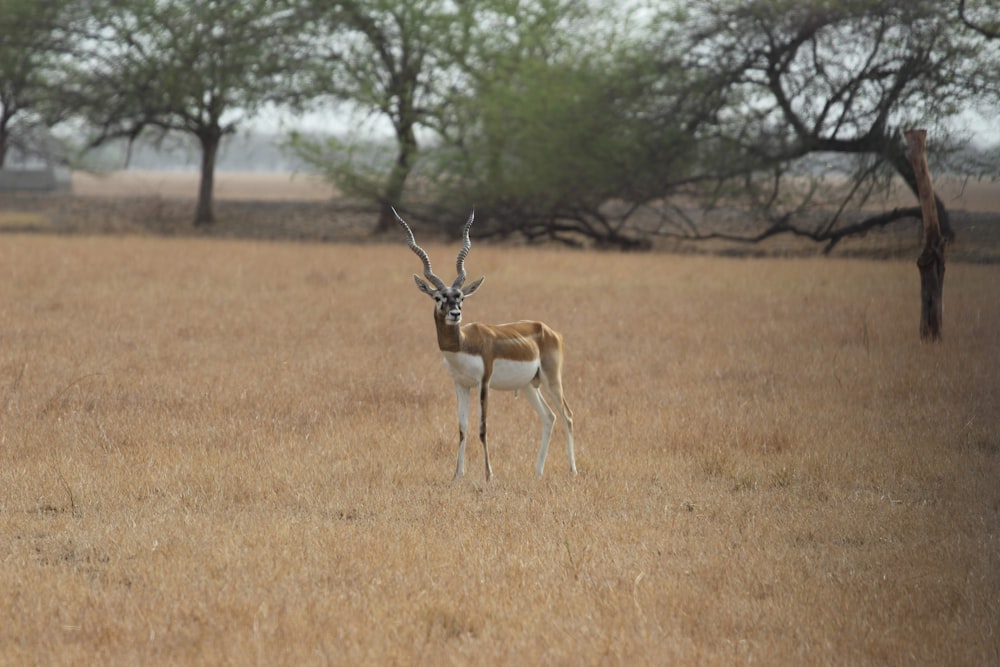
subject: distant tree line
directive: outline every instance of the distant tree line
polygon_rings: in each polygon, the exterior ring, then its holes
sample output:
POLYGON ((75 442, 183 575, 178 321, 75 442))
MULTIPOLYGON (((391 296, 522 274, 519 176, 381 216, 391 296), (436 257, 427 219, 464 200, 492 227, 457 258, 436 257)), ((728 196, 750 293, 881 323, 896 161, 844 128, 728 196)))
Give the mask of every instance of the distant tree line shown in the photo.
MULTIPOLYGON (((990 0, 714 0, 621 3, 617 0, 204 0, 0 0, 0 159, 40 128, 72 127, 82 151, 116 140, 181 133, 195 140, 202 159, 195 224, 212 223, 213 177, 221 142, 264 109, 304 111, 346 104, 391 128, 391 147, 376 155, 362 133, 327 140, 294 133, 288 142, 301 159, 330 176, 341 191, 377 205, 379 231, 392 226, 391 205, 428 224, 452 223, 477 208, 477 233, 641 249, 655 236, 757 240, 778 234, 798 234, 833 247, 843 237, 918 215, 919 206, 869 215, 863 205, 898 179, 915 189, 901 131, 918 125, 930 129, 934 160, 966 176, 996 176, 1000 166, 990 155, 970 150, 959 120, 971 111, 995 117, 1000 95, 1000 7, 990 0), (726 224, 732 210, 760 223, 755 228, 726 224)), ((938 201, 942 229, 950 234, 946 207, 938 201)))

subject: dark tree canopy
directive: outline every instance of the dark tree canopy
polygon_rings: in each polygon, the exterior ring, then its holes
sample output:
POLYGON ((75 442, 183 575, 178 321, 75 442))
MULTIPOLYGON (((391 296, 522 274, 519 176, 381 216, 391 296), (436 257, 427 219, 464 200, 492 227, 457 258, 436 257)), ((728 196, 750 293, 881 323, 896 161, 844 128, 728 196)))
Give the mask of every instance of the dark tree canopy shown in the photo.
POLYGON ((0 0, 0 168, 4 165, 10 150, 15 148, 23 156, 43 155, 48 147, 38 137, 46 137, 49 127, 67 117, 73 110, 65 101, 61 93, 62 75, 60 60, 73 44, 69 27, 82 4, 78 2, 38 2, 34 0, 0 0))
MULTIPOLYGON (((953 13, 934 2, 903 0, 862 1, 841 3, 749 0, 741 3, 708 3, 688 21, 690 41, 684 64, 707 81, 723 82, 726 100, 705 144, 716 147, 720 155, 731 157, 718 172, 720 191, 730 194, 738 187, 771 223, 764 231, 748 236, 728 235, 755 241, 777 233, 796 233, 833 245, 843 237, 908 216, 919 217, 919 206, 860 219, 842 214, 861 205, 895 173, 916 193, 916 184, 902 137, 903 128, 918 126, 939 128, 938 136, 944 136, 943 122, 988 92, 986 64, 981 56, 981 41, 960 30, 953 13), (849 187, 841 189, 839 201, 821 198, 822 188, 803 187, 802 176, 808 158, 839 156, 840 167, 853 165, 849 187), (802 215, 811 206, 822 206, 832 213, 826 216, 802 215)), ((946 209, 937 201, 944 233, 950 235, 946 209)))
POLYGON ((366 160, 353 161, 359 148, 351 139, 324 144, 299 138, 295 142, 302 156, 320 167, 326 162, 326 171, 349 193, 372 199, 379 204, 380 212, 376 232, 396 229, 391 207, 403 199, 408 179, 419 157, 418 129, 440 126, 444 101, 456 79, 457 63, 465 57, 463 36, 481 2, 455 3, 442 0, 387 0, 332 2, 313 0, 311 6, 319 32, 314 40, 311 93, 316 98, 347 102, 387 121, 393 132, 395 154, 387 171, 366 169, 366 160))

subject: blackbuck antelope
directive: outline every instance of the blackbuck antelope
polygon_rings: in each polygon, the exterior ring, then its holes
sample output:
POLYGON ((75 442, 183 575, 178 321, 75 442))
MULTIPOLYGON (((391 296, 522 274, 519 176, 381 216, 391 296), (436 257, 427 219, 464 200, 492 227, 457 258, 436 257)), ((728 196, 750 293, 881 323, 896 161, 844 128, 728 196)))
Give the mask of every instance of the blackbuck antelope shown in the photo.
POLYGON ((543 398, 540 388, 544 388, 561 414, 567 433, 567 443, 570 471, 576 473, 574 452, 572 411, 564 399, 561 374, 563 359, 563 340, 560 334, 539 321, 523 321, 498 325, 471 323, 460 326, 463 301, 482 285, 484 276, 463 287, 466 277, 464 262, 471 247, 469 232, 474 220, 474 211, 463 229, 463 245, 457 256, 457 277, 449 288, 434 272, 427 254, 416 242, 412 230, 393 208, 396 218, 408 235, 408 245, 423 263, 423 272, 430 285, 414 273, 414 278, 418 289, 435 301, 434 316, 438 345, 454 381, 458 399, 459 434, 460 438, 457 466, 453 482, 464 476, 470 397, 471 389, 478 390, 480 405, 480 438, 482 443, 487 481, 492 478, 487 439, 487 409, 489 388, 507 391, 522 391, 542 420, 542 439, 535 470, 537 477, 542 475, 556 415, 543 398))

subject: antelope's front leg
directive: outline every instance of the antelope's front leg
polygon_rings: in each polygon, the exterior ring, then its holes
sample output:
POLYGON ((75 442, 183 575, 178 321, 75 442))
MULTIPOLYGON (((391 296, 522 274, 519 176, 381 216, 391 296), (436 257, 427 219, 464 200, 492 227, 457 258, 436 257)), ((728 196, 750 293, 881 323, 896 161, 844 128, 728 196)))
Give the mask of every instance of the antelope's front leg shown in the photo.
POLYGON ((457 482, 464 475, 465 469, 465 455, 467 440, 469 408, 470 402, 470 388, 459 385, 457 382, 455 386, 458 399, 458 410, 460 442, 457 466, 453 482, 457 482))
POLYGON ((480 437, 483 448, 487 483, 491 480, 493 475, 490 463, 488 450, 487 437, 487 423, 488 381, 484 381, 480 386, 480 437))

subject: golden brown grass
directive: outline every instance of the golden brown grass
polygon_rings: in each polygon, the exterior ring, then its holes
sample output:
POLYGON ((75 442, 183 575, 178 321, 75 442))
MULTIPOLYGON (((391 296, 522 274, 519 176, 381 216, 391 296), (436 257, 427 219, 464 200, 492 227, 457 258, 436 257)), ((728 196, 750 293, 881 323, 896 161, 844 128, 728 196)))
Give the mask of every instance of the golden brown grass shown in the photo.
MULTIPOLYGON (((416 260, 404 245, 326 246, 148 238, 4 236, 0 255, 0 664, 83 664, 986 664, 1000 661, 1000 267, 950 264, 945 285, 945 341, 935 346, 918 342, 918 273, 913 263, 635 256, 475 246, 469 260, 470 277, 487 274, 487 283, 465 306, 470 320, 543 319, 566 335, 566 394, 576 414, 579 477, 568 476, 562 429, 557 428, 544 479, 531 477, 540 428, 526 401, 497 393, 490 404, 495 483, 484 483, 481 452, 472 441, 466 480, 450 486, 457 446, 454 393, 435 347, 430 302, 411 284, 416 260)), ((427 246, 441 270, 455 249, 427 246)))

